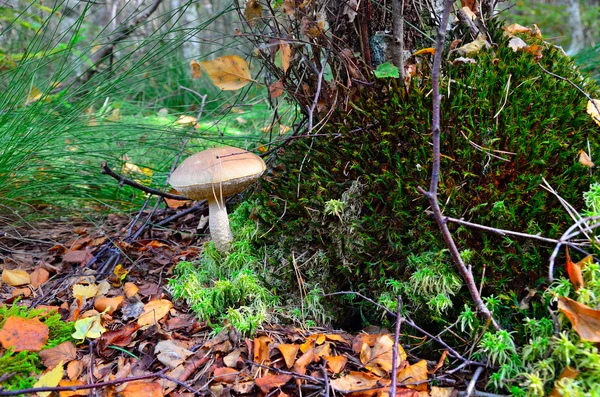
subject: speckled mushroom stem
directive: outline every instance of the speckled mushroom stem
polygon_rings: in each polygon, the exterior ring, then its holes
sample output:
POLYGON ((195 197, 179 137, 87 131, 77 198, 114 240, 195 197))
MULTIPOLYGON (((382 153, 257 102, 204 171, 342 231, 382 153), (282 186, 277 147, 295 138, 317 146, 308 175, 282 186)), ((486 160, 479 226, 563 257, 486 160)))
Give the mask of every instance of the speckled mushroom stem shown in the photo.
POLYGON ((233 240, 233 235, 231 231, 226 207, 224 199, 218 200, 213 197, 208 199, 209 211, 209 226, 212 239, 216 249, 221 252, 225 252, 228 251, 233 240))

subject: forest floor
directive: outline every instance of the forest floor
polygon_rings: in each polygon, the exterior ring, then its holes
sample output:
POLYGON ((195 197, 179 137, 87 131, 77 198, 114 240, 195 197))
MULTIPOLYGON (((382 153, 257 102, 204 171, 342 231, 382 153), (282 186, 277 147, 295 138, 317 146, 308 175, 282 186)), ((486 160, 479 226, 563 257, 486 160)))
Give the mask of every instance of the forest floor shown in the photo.
MULTIPOLYGON (((393 332, 373 326, 354 335, 342 331, 322 328, 304 329, 296 326, 264 325, 253 337, 244 337, 235 330, 227 327, 215 330, 205 321, 198 321, 184 302, 172 301, 166 284, 177 261, 195 259, 206 239, 197 232, 198 216, 193 214, 182 217, 166 228, 146 228, 138 237, 135 232, 147 214, 136 216, 110 215, 100 225, 86 220, 44 221, 0 228, 0 254, 4 263, 3 278, 0 288, 0 300, 6 305, 16 304, 31 309, 57 311, 62 321, 73 322, 77 335, 51 348, 40 346, 41 364, 36 367, 39 373, 59 373, 53 380, 35 384, 41 390, 60 392, 60 396, 88 395, 103 396, 187 396, 196 395, 327 396, 337 394, 357 396, 389 396, 392 379, 390 373, 396 359, 398 363, 396 396, 448 396, 457 394, 455 387, 442 388, 429 385, 433 380, 462 389, 469 383, 470 373, 447 374, 443 371, 447 352, 442 353, 438 362, 422 360, 401 348, 395 353, 393 332), (134 218, 140 222, 132 226, 134 218)), ((17 327, 10 339, 0 333, 0 359, 7 349, 20 350, 22 341, 35 339, 40 332, 32 322, 17 327)), ((0 385, 10 380, 14 373, 0 373, 0 385)), ((13 394, 0 388, 0 396, 13 394)), ((0 326, 8 320, 0 315, 0 326)))

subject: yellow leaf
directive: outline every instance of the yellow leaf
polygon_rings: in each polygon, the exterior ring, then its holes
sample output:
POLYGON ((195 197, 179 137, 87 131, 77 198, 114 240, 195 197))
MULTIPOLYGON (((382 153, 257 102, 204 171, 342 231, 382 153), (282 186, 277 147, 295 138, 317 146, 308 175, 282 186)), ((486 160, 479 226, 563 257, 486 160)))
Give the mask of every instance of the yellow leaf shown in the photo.
POLYGON ((96 339, 100 337, 106 330, 102 325, 101 320, 101 314, 97 314, 97 315, 84 318, 76 321, 74 325, 75 331, 72 335, 73 338, 83 341, 85 338, 96 339))
POLYGON ((281 353, 288 369, 294 365, 296 358, 297 353, 299 349, 299 345, 295 344, 279 344, 277 347, 281 353))
POLYGON ((244 16, 247 22, 250 27, 254 27, 255 23, 261 18, 262 14, 262 7, 258 0, 248 0, 244 12, 244 16))
POLYGON ((5 269, 2 273, 2 281, 7 284, 11 286, 16 286, 25 285, 30 283, 30 276, 26 271, 18 269, 13 270, 9 270, 5 269))
POLYGON ((247 62, 242 58, 236 55, 224 56, 213 60, 200 63, 214 84, 223 90, 236 90, 242 88, 254 80, 252 80, 247 62))
POLYGON ((200 64, 195 60, 191 60, 190 63, 191 71, 191 75, 192 79, 196 79, 200 78, 202 73, 201 71, 200 64))
POLYGON ((435 55, 435 48, 429 47, 431 48, 424 48, 417 51, 410 56, 413 56, 427 54, 435 55))
POLYGON ((176 121, 175 120, 175 124, 184 125, 192 125, 196 123, 196 118, 192 116, 180 115, 176 121))
POLYGON ((90 298, 95 297, 98 291, 98 286, 95 284, 84 285, 80 284, 77 284, 73 286, 73 296, 75 297, 79 296, 85 298, 90 298))
POLYGON ((587 112, 598 125, 600 125, 600 100, 596 99, 595 99, 588 101, 587 108, 587 112))
POLYGON ((285 74, 289 68, 290 64, 291 56, 291 49, 290 45, 286 42, 282 40, 280 40, 280 44, 279 45, 283 70, 285 74))
MULTIPOLYGON (((63 362, 62 361, 50 371, 42 375, 39 379, 33 386, 34 388, 43 387, 55 387, 58 385, 64 374, 63 362)), ((51 392, 37 392, 38 396, 45 397, 49 396, 51 392)))
POLYGON ((470 55, 478 53, 480 50, 486 46, 487 42, 485 35, 480 34, 477 39, 472 42, 465 45, 456 49, 457 52, 462 55, 470 55))
POLYGON ((416 385, 406 385, 405 387, 413 389, 419 391, 427 391, 428 386, 424 381, 428 380, 427 364, 425 360, 421 360, 421 361, 409 366, 398 372, 397 379, 399 384, 404 383, 410 383, 424 382, 416 385))
POLYGON ((341 372, 344 368, 348 361, 346 357, 344 356, 339 355, 337 356, 323 356, 327 361, 327 367, 335 374, 337 374, 341 372))
MULTIPOLYGON (((392 356, 394 343, 392 337, 388 334, 382 334, 377 340, 371 349, 366 343, 363 344, 360 355, 360 359, 366 369, 379 376, 386 376, 392 369, 392 356)), ((403 362, 406 358, 406 354, 400 345, 399 347, 397 365, 403 362)))
POLYGON ((155 325, 160 320, 167 315, 173 304, 168 300, 163 299, 151 301, 144 306, 144 311, 142 315, 138 318, 137 322, 140 327, 148 325, 155 325))
POLYGON ((332 387, 337 391, 344 394, 355 392, 358 390, 367 390, 371 389, 372 393, 371 395, 376 393, 378 388, 382 388, 388 381, 380 378, 368 373, 351 371, 349 374, 337 379, 332 380, 331 383, 332 387))

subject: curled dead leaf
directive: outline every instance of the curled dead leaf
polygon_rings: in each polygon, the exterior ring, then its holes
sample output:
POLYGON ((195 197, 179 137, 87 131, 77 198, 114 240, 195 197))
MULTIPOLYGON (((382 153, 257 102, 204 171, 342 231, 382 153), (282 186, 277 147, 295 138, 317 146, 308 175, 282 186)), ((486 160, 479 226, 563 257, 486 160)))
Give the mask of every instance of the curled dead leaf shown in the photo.
POLYGON ((219 88, 223 90, 236 90, 241 88, 253 81, 251 77, 247 62, 239 56, 235 55, 218 57, 213 60, 200 63, 214 84, 219 88))
POLYGON ((558 297, 558 309, 565 314, 572 324, 573 328, 579 335, 582 340, 596 343, 600 342, 600 310, 595 310, 586 305, 585 305, 566 297, 558 297))

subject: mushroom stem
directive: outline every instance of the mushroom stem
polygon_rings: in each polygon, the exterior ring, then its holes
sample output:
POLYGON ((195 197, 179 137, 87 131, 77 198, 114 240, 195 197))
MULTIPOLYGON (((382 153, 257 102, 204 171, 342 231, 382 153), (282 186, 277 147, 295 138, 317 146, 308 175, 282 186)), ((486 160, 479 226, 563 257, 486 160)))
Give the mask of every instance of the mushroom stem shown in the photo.
POLYGON ((207 200, 209 208, 209 226, 212 239, 216 249, 221 252, 225 252, 229 250, 233 237, 230 227, 225 201, 224 199, 218 200, 212 197, 207 200))

